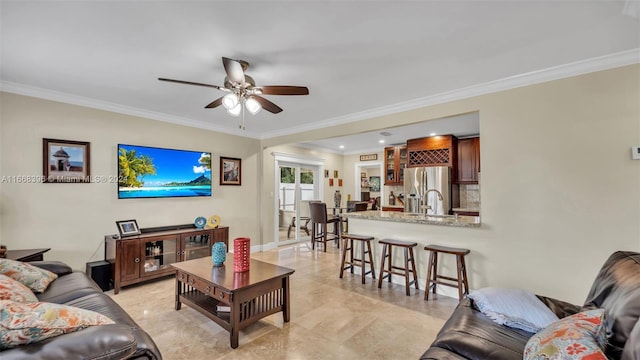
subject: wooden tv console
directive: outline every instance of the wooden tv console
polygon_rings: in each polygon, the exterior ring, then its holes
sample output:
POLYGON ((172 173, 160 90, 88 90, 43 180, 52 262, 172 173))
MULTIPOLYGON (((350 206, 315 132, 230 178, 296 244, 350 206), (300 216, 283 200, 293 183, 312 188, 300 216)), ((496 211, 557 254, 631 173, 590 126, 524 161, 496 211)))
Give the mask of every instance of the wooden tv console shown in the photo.
POLYGON ((105 236, 105 259, 111 264, 111 277, 114 287, 114 294, 118 294, 121 287, 138 283, 144 281, 166 276, 175 275, 175 269, 169 265, 179 262, 203 257, 211 255, 211 248, 214 242, 224 242, 228 250, 229 227, 221 226, 214 229, 200 229, 193 227, 176 226, 172 229, 168 227, 149 229, 141 229, 143 234, 120 238, 109 235, 105 236))

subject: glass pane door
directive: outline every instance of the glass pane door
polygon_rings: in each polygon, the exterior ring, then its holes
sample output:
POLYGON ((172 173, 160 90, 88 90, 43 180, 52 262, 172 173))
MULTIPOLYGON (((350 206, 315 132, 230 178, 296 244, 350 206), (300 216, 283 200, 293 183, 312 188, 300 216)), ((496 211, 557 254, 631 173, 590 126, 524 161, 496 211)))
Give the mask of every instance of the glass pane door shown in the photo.
POLYGON ((278 187, 279 209, 279 232, 278 243, 283 244, 301 241, 309 240, 311 223, 310 221, 308 201, 313 200, 318 198, 316 185, 318 177, 318 167, 299 164, 283 164, 279 166, 279 182, 278 187))
POLYGON ((211 240, 211 231, 207 230, 197 232, 187 235, 183 235, 184 247, 184 261, 208 256, 209 257, 212 243, 211 240))
POLYGON ((178 261, 178 248, 179 238, 175 237, 168 237, 166 238, 155 238, 142 242, 144 254, 144 262, 141 276, 146 276, 144 275, 154 273, 160 270, 169 269, 169 265, 178 261))

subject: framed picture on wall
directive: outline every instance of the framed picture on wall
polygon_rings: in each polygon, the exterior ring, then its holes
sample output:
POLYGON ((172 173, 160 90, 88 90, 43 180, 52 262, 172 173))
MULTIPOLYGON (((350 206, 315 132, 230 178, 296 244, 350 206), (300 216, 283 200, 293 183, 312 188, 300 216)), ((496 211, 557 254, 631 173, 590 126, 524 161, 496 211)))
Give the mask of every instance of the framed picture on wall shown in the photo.
POLYGON ((43 138, 43 181, 49 183, 81 183, 90 182, 90 143, 86 142, 66 140, 43 138))
POLYGON ((237 158, 224 157, 220 157, 220 185, 241 185, 241 159, 237 158))
POLYGON ((379 192, 380 190, 380 176, 370 176, 369 179, 370 191, 373 192, 379 192))

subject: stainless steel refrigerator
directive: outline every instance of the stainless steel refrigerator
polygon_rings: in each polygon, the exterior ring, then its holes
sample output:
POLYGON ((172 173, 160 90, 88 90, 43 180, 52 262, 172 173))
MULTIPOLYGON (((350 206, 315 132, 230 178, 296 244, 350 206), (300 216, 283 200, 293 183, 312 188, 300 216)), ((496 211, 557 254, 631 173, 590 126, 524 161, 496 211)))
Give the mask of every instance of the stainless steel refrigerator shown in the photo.
POLYGON ((436 166, 432 167, 426 167, 404 168, 404 199, 406 213, 416 213, 442 215, 448 215, 451 209, 451 172, 449 167, 445 166, 436 166))

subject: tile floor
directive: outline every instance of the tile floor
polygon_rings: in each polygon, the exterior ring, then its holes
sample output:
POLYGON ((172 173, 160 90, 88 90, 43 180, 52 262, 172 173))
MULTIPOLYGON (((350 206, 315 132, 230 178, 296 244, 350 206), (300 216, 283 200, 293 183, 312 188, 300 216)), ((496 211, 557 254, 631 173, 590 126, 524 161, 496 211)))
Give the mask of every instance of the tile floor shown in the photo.
POLYGON ((410 297, 405 296, 404 286, 385 282, 380 290, 369 276, 365 285, 361 284, 359 276, 346 272, 343 279, 339 279, 340 253, 334 246, 329 246, 327 252, 312 251, 308 242, 253 254, 252 258, 295 269, 295 273, 291 276, 291 296, 292 306, 291 321, 284 324, 281 312, 265 318, 240 332, 239 348, 230 349, 228 332, 201 314, 185 305, 178 311, 174 310, 174 278, 166 278, 123 288, 118 295, 108 292, 154 339, 166 360, 181 359, 417 359, 428 347, 457 304, 457 299, 440 296, 434 301, 423 301, 423 289, 417 294, 414 288, 410 297))

